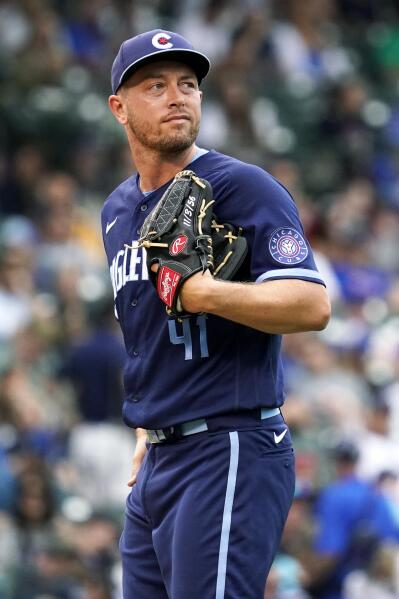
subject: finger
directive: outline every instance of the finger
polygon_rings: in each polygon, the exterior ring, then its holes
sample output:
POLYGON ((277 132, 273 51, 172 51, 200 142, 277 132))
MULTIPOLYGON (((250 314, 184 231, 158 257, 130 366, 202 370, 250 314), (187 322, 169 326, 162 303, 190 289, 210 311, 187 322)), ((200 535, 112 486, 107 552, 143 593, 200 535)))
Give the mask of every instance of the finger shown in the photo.
POLYGON ((132 475, 128 482, 127 481, 127 486, 129 487, 133 487, 136 482, 137 478, 136 474, 132 474, 132 475))
POLYGON ((137 478, 138 468, 135 466, 134 466, 131 473, 131 476, 127 484, 130 487, 134 486, 135 482, 136 484, 137 478))

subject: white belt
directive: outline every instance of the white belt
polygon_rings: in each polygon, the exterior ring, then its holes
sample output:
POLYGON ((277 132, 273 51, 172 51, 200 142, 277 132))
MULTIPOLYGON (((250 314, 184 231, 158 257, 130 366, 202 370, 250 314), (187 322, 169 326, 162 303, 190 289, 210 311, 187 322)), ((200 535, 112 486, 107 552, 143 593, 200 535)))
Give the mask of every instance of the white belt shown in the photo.
MULTIPOLYGON (((182 424, 161 429, 147 430, 147 440, 152 444, 162 443, 169 440, 191 435, 209 430, 206 419, 202 418, 182 423, 182 424)), ((280 414, 280 408, 261 408, 261 420, 270 418, 280 414)))

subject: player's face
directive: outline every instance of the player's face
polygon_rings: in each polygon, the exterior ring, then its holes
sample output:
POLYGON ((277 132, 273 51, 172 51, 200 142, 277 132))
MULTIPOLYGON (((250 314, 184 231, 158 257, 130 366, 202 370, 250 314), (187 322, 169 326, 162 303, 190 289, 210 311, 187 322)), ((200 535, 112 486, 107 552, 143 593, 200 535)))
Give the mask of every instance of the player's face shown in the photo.
POLYGON ((198 88, 198 82, 194 71, 189 67, 181 63, 172 61, 160 61, 143 67, 133 74, 123 87, 121 94, 125 107, 130 135, 144 146, 162 153, 178 153, 190 147, 194 142, 198 134, 201 112, 201 93, 198 88))

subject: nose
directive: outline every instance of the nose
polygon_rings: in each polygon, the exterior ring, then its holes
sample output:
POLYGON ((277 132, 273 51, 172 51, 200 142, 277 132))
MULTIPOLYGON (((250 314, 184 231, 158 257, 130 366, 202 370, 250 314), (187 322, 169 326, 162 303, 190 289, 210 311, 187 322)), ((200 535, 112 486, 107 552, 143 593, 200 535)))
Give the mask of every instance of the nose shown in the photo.
POLYGON ((180 107, 185 105, 186 98, 183 92, 180 87, 177 83, 173 83, 168 86, 168 105, 171 107, 180 107))

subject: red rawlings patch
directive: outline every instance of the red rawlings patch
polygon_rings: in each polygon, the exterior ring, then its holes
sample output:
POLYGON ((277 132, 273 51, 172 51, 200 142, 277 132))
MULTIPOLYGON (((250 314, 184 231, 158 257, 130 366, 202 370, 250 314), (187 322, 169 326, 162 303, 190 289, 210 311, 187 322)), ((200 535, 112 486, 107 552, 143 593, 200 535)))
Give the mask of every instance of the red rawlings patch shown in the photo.
POLYGON ((157 288, 159 296, 164 303, 169 307, 172 307, 174 298, 176 291, 177 286, 182 276, 182 275, 173 270, 166 266, 162 266, 158 274, 157 284, 157 288))
POLYGON ((182 252, 187 244, 188 240, 187 236, 183 235, 181 235, 173 241, 170 247, 169 251, 170 255, 174 256, 182 252))

